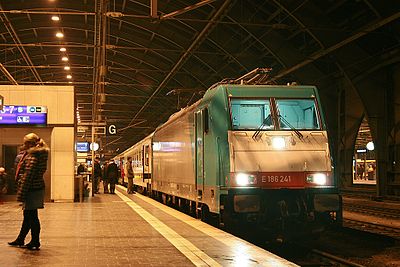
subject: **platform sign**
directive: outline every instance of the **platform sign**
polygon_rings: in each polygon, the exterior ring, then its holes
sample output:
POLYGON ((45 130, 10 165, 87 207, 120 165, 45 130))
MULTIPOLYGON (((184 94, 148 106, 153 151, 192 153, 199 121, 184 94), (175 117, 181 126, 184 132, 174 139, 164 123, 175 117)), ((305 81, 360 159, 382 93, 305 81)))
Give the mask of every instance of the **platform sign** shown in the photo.
MULTIPOLYGON (((76 151, 79 152, 88 152, 90 148, 89 145, 89 143, 87 142, 77 142, 76 145, 76 151)), ((84 156, 87 156, 87 153, 85 153, 86 155, 84 156)))
POLYGON ((83 133, 89 130, 90 129, 86 126, 77 126, 77 132, 79 133, 83 133))
POLYGON ((21 106, 7 105, 3 105, 3 109, 0 110, 0 125, 47 125, 47 107, 43 106, 21 106))
POLYGON ((110 135, 115 135, 117 133, 117 129, 116 125, 112 124, 111 125, 107 125, 107 133, 110 135))

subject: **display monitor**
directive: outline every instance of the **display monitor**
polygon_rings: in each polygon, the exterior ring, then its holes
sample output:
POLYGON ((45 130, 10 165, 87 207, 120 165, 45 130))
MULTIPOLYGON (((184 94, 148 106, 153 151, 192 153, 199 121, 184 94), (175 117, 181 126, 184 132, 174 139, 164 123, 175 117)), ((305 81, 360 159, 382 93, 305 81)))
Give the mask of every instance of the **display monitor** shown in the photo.
POLYGON ((87 142, 77 142, 76 145, 76 151, 79 152, 88 152, 90 148, 89 147, 89 143, 87 142))
POLYGON ((8 105, 4 105, 2 110, 0 110, 0 125, 11 125, 15 126, 22 125, 20 126, 27 125, 39 125, 43 126, 47 125, 47 107, 43 106, 24 106, 8 105))

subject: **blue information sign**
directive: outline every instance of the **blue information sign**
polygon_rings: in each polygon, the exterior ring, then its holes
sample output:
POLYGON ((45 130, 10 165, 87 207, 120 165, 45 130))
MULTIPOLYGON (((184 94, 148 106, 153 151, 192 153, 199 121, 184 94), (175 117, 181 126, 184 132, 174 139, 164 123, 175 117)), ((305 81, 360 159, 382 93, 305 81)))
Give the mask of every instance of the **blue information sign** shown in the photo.
POLYGON ((0 125, 47 125, 47 107, 43 106, 22 106, 4 105, 2 110, 0 110, 0 125))
POLYGON ((77 142, 76 145, 76 151, 79 152, 88 152, 89 150, 89 143, 87 142, 77 142))

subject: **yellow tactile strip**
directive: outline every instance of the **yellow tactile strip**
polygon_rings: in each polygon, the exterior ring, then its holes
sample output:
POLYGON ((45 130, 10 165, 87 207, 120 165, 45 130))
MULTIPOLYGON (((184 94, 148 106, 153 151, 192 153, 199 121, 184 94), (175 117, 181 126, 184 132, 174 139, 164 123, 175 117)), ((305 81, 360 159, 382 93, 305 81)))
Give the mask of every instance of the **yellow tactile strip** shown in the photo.
MULTIPOLYGON (((248 266, 252 265, 269 266, 299 266, 276 255, 258 247, 219 229, 209 225, 199 220, 193 218, 187 215, 162 204, 152 199, 136 193, 135 196, 161 210, 166 213, 187 224, 199 231, 215 239, 224 244, 235 252, 234 266, 248 266)), ((127 197, 119 192, 119 196, 127 197)), ((124 186, 119 188, 125 190, 124 186)), ((128 198, 130 202, 134 203, 128 198)), ((136 206, 141 207, 136 204, 136 206)), ((179 236, 183 239, 185 238, 179 236)))
POLYGON ((156 230, 162 235, 184 255, 196 266, 222 266, 190 242, 181 236, 169 227, 152 215, 144 209, 135 203, 129 198, 116 190, 116 194, 124 201, 137 213, 145 220, 156 230))

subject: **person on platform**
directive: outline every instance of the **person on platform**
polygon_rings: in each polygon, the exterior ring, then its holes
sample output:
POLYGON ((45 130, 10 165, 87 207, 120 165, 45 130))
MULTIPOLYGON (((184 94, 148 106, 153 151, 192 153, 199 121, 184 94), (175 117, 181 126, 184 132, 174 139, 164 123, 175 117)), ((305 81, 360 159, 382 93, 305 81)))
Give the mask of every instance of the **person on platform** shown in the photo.
POLYGON ((99 194, 99 187, 100 181, 102 177, 102 172, 98 157, 97 159, 96 157, 94 163, 94 169, 93 173, 94 177, 93 182, 94 193, 99 194))
POLYGON ((127 192, 129 194, 133 194, 135 193, 133 187, 133 183, 134 173, 132 165, 132 157, 128 157, 127 160, 126 165, 126 169, 128 181, 127 192))
POLYGON ((4 167, 0 167, 0 195, 9 193, 8 192, 8 176, 6 172, 4 167))
POLYGON ((108 161, 105 161, 103 165, 102 172, 103 185, 104 189, 104 194, 109 193, 108 184, 108 178, 107 173, 108 161))
POLYGON ((29 231, 31 232, 32 239, 25 247, 31 250, 38 250, 40 246, 40 222, 38 216, 38 209, 44 208, 44 202, 45 184, 43 176, 47 168, 47 164, 49 149, 44 141, 34 133, 26 134, 23 140, 24 148, 26 151, 17 166, 16 175, 19 179, 17 187, 17 200, 22 203, 23 215, 24 217, 20 232, 16 240, 8 243, 11 246, 24 246, 24 240, 29 231))
POLYGON ((19 176, 18 178, 17 171, 18 165, 21 160, 24 156, 26 152, 24 145, 23 145, 19 147, 19 152, 15 158, 14 161, 15 178, 16 185, 17 183, 18 185, 19 176))
POLYGON ((115 185, 118 181, 118 167, 114 160, 110 160, 110 162, 107 167, 107 175, 108 181, 110 185, 110 192, 111 194, 115 194, 115 185))
POLYGON ((78 175, 82 175, 85 171, 85 167, 81 162, 77 169, 77 173, 78 175))

